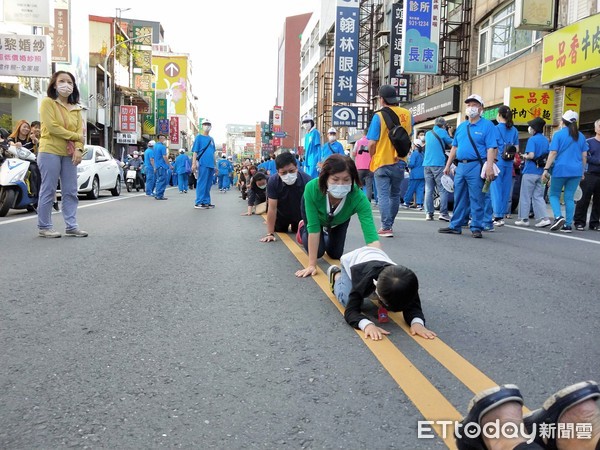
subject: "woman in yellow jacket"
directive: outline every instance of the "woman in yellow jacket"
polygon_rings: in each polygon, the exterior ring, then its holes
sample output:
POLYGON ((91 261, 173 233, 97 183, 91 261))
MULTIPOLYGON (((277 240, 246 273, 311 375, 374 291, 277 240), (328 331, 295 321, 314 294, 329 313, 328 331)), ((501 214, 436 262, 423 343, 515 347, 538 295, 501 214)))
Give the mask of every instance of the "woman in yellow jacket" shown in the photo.
POLYGON ((47 91, 47 97, 42 100, 40 108, 41 130, 37 160, 40 170, 42 180, 38 205, 38 225, 40 237, 55 238, 61 237, 61 233, 53 229, 51 212, 57 185, 60 177, 63 216, 66 226, 65 236, 86 237, 88 233, 80 229, 77 223, 76 216, 78 202, 77 167, 82 160, 84 144, 82 109, 79 103, 79 91, 74 77, 71 73, 64 71, 57 71, 51 78, 47 91))

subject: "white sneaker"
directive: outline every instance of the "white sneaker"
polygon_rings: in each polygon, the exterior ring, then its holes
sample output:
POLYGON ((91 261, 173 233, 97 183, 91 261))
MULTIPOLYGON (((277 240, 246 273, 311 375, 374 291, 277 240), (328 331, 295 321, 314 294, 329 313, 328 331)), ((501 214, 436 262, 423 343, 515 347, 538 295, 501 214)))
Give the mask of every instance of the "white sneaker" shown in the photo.
POLYGON ((545 218, 543 219, 542 219, 535 224, 535 227, 540 228, 546 227, 552 224, 551 219, 545 218))
POLYGON ((52 229, 41 229, 43 230, 39 230, 39 235, 40 237, 49 238, 59 238, 61 237, 61 233, 52 229))
POLYGON ((514 222, 515 225, 518 226, 529 227, 529 220, 525 219, 519 219, 514 222))
POLYGON ((493 220, 493 225, 496 227, 500 227, 505 225, 505 223, 503 219, 493 220))

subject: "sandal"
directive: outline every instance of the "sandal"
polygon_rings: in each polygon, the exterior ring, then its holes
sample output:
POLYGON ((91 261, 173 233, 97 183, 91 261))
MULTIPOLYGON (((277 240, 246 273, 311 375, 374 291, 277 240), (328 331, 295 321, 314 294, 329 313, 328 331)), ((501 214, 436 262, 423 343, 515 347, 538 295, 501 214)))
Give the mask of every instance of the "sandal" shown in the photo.
POLYGON ((455 437, 457 446, 459 450, 486 450, 481 433, 477 433, 475 429, 480 427, 481 418, 487 413, 493 409, 507 402, 517 402, 522 405, 524 404, 523 398, 517 386, 512 384, 498 386, 485 390, 477 395, 470 401, 467 415, 462 419, 460 428, 455 430, 455 437), (465 432, 467 429, 469 433, 465 432))
POLYGON ((545 448, 551 450, 556 450, 556 435, 557 425, 563 413, 568 409, 589 399, 596 399, 600 398, 600 390, 598 384, 593 381, 585 381, 567 387, 554 394, 546 400, 541 408, 530 413, 524 417, 524 422, 528 433, 535 432, 535 436, 534 441, 545 448), (540 433, 541 429, 552 430, 546 425, 553 425, 555 432, 540 433), (548 439, 544 443, 541 433, 548 439))

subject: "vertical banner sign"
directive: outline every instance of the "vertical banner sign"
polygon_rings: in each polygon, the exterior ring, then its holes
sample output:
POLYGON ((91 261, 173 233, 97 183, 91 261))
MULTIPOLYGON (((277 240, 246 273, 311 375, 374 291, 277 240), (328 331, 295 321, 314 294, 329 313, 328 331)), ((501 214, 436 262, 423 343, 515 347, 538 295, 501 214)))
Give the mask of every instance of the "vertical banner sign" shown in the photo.
POLYGON ((54 27, 44 27, 44 34, 49 35, 51 39, 51 54, 52 62, 70 63, 70 31, 69 10, 60 8, 55 6, 54 11, 54 27))
POLYGON ((402 14, 403 8, 401 3, 393 3, 392 8, 390 42, 390 77, 391 79, 399 77, 402 73, 402 14))
POLYGON ((157 119, 158 127, 158 133, 156 134, 163 134, 166 136, 170 135, 169 134, 169 120, 167 119, 157 119))
POLYGON ((160 99, 156 99, 157 108, 156 112, 157 116, 157 119, 161 120, 162 119, 167 119, 167 101, 168 100, 159 98, 160 99))
POLYGON ((120 108, 120 131, 124 133, 135 133, 137 130, 137 106, 121 105, 120 108))
POLYGON ((333 94, 333 102, 355 102, 357 90, 358 52, 359 24, 360 26, 359 13, 359 0, 337 0, 336 14, 335 37, 333 94))
POLYGON ((179 145, 180 141, 179 136, 179 117, 175 116, 174 116, 170 118, 170 122, 169 139, 171 144, 175 145, 179 145))
POLYGON ((438 68, 440 11, 439 0, 404 0, 403 40, 402 57, 402 73, 437 74, 438 68))

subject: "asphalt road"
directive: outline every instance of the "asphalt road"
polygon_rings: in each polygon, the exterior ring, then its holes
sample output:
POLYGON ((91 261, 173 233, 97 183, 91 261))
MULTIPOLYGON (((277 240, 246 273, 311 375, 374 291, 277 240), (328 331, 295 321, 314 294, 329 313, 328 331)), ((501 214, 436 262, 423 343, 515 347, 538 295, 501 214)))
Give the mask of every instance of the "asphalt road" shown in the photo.
MULTIPOLYGON (((535 409, 553 392, 577 381, 600 378, 599 277, 600 233, 588 231, 566 235, 506 226, 477 240, 464 235, 440 235, 435 230, 444 223, 423 221, 423 212, 400 211, 395 236, 382 244, 395 262, 411 267, 419 276, 422 302, 428 325, 440 338, 430 343, 408 335, 400 315, 384 327, 393 333, 382 342, 367 342, 345 323, 322 272, 313 279, 296 279, 293 274, 307 258, 290 237, 266 245, 257 241, 265 233, 262 217, 240 217, 246 206, 234 191, 224 194, 213 191, 214 210, 193 210, 193 192, 181 194, 170 188, 165 203, 134 193, 81 201, 77 219, 89 238, 38 239, 34 214, 17 212, 0 219, 0 449, 57 448, 255 448, 434 449, 452 447, 452 439, 432 432, 430 440, 417 438, 418 420, 459 419, 475 391, 499 383, 515 383, 521 388, 528 408, 535 409)), ((351 250, 364 244, 357 220, 351 223, 346 249, 351 250)), ((64 230, 61 216, 54 214, 55 228, 64 230)))

